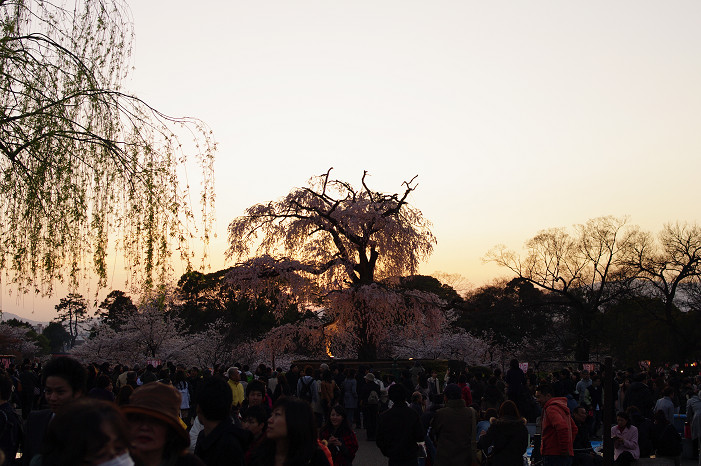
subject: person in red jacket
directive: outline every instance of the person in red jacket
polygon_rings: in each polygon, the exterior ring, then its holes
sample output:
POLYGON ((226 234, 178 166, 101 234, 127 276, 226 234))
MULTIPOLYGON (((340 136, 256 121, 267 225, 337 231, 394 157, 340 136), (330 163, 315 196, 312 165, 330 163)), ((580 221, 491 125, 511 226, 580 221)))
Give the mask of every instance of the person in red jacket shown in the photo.
POLYGON ((553 397, 552 389, 549 384, 544 383, 539 385, 536 391, 536 398, 542 409, 541 416, 542 429, 541 446, 541 454, 543 458, 543 466, 571 466, 573 459, 573 442, 578 430, 567 406, 567 399, 563 397, 553 397))

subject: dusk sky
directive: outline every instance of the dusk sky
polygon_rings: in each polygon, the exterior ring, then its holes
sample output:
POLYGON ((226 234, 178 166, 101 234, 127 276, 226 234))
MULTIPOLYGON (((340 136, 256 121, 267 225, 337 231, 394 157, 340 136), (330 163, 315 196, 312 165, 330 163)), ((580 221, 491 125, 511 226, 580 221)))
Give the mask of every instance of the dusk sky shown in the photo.
MULTIPOLYGON (((400 191, 402 182, 418 175, 419 186, 409 200, 431 221, 438 243, 431 259, 422 266, 421 273, 459 273, 478 286, 508 272, 481 261, 487 251, 499 242, 516 249, 541 229, 571 226, 602 215, 630 216, 630 222, 655 233, 668 221, 699 222, 697 177, 701 171, 701 1, 619 1, 615 2, 509 1, 272 1, 260 2, 229 1, 133 0, 131 6, 135 30, 134 71, 124 87, 167 114, 195 116, 209 124, 218 143, 215 170, 217 196, 216 238, 210 248, 212 271, 232 264, 224 262, 227 224, 252 204, 278 198, 333 166, 335 177, 359 185, 363 170, 369 171, 371 188, 388 192, 400 191)), ((3 282, 1 309, 37 320, 51 319, 61 294, 49 299, 9 296, 3 282)), ((123 279, 108 279, 112 287, 121 290, 123 279)))

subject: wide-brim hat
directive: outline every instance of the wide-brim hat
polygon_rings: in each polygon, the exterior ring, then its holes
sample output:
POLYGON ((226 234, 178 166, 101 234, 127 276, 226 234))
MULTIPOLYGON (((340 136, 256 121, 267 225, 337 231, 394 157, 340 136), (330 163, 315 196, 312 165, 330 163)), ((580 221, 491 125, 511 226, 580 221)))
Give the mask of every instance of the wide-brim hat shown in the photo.
POLYGON ((159 382, 150 382, 139 387, 134 390, 129 399, 129 404, 122 406, 122 411, 126 414, 140 414, 157 419, 164 422, 170 427, 186 442, 188 447, 190 442, 189 435, 184 424, 180 418, 181 394, 173 386, 159 382))

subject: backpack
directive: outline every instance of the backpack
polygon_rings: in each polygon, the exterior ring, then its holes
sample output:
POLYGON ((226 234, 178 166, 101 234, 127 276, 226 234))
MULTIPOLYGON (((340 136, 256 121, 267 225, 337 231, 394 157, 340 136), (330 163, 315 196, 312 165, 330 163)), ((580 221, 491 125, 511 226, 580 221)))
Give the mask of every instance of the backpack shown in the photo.
POLYGON ((372 390, 369 395, 367 403, 372 405, 376 405, 379 404, 379 396, 376 390, 372 390))
POLYGON ((313 398, 312 395, 312 389, 311 387, 314 381, 315 380, 311 379, 306 384, 302 378, 302 385, 299 396, 302 399, 311 403, 313 398))

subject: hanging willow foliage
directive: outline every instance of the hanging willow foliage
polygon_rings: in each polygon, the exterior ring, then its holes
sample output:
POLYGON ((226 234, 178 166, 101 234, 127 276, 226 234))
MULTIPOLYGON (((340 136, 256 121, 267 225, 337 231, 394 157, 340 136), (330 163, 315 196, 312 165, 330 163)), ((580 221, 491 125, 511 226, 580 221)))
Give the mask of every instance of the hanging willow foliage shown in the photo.
POLYGON ((120 87, 129 71, 133 30, 128 6, 118 0, 77 0, 63 4, 32 0, 0 0, 0 170, 0 268, 20 290, 50 293, 56 280, 74 285, 93 272, 99 279, 99 285, 104 287, 107 275, 106 257, 111 239, 116 249, 124 252, 131 279, 149 287, 169 272, 172 251, 177 250, 189 266, 193 254, 190 242, 199 235, 207 243, 213 215, 213 160, 215 145, 208 127, 198 119, 167 117, 120 87), (193 204, 187 184, 178 181, 189 156, 194 158, 202 172, 202 192, 193 204), (198 201, 202 215, 194 215, 198 201))

